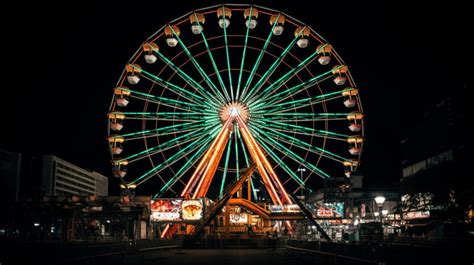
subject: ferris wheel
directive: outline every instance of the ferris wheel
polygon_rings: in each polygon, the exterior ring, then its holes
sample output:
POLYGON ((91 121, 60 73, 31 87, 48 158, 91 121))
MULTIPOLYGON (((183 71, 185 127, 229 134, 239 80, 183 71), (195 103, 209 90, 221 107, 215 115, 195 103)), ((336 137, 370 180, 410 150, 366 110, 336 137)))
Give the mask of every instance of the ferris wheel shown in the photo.
POLYGON ((239 178, 246 169, 254 165, 256 170, 246 183, 251 198, 267 197, 275 204, 292 204, 288 193, 317 188, 317 180, 350 175, 358 168, 363 144, 363 111, 358 90, 347 66, 330 43, 308 25, 282 12, 255 5, 226 4, 208 7, 190 12, 168 23, 145 40, 126 65, 114 91, 108 116, 109 128, 108 136, 114 176, 120 178, 125 188, 134 188, 143 185, 151 185, 156 191, 155 197, 181 197, 194 198, 222 196, 226 183, 239 178))

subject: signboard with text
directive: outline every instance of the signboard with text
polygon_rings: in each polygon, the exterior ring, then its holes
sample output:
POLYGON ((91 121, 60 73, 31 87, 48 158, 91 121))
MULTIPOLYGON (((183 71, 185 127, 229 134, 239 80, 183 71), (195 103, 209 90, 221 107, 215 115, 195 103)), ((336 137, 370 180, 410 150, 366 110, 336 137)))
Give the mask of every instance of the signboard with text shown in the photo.
POLYGON ((317 218, 329 219, 338 218, 344 218, 344 203, 340 202, 337 202, 333 203, 320 203, 313 205, 312 205, 314 210, 313 215, 317 218))
POLYGON ((202 220, 203 216, 203 205, 202 200, 198 199, 194 200, 176 199, 160 199, 151 201, 151 211, 152 213, 150 218, 152 222, 198 222, 202 220))

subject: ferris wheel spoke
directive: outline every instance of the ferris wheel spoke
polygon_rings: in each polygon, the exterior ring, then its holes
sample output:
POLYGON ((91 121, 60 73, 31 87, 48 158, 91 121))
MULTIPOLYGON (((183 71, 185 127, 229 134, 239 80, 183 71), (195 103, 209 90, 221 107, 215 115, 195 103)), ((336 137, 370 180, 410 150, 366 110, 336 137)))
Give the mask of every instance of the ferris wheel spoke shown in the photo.
POLYGON ((284 122, 301 122, 322 121, 329 121, 342 120, 346 120, 349 113, 275 113, 277 114, 262 115, 267 121, 270 120, 284 122))
MULTIPOLYGON (((247 27, 245 38, 243 51, 241 63, 239 73, 238 83, 236 93, 236 99, 238 102, 240 94, 240 89, 242 77, 243 69, 246 56, 246 52, 248 43, 248 39, 250 30, 250 27, 247 27)), ((249 16, 247 21, 249 24, 253 16, 249 16)), ((253 8, 251 5, 250 10, 250 14, 252 14, 252 10, 253 8)))
POLYGON ((171 69, 181 77, 184 81, 189 82, 191 83, 191 87, 192 87, 201 95, 208 100, 208 102, 214 105, 214 107, 218 108, 219 106, 217 102, 222 101, 220 102, 225 102, 224 99, 221 94, 216 94, 214 90, 212 90, 214 94, 215 95, 213 95, 206 90, 202 85, 190 76, 183 71, 170 60, 160 52, 158 50, 157 54, 163 62, 170 66, 171 69))
POLYGON ((296 138, 286 134, 277 131, 265 130, 267 134, 277 140, 284 141, 285 143, 293 145, 301 149, 320 155, 338 162, 350 161, 350 159, 340 156, 334 153, 324 149, 314 146, 296 138))
POLYGON ((283 103, 275 104, 268 105, 260 107, 258 111, 254 111, 257 113, 262 112, 279 113, 291 111, 311 106, 316 104, 320 104, 328 102, 332 100, 338 99, 343 97, 341 93, 342 91, 338 91, 324 94, 313 97, 310 97, 291 101, 287 101, 283 103), (268 110, 271 106, 273 109, 268 110))
MULTIPOLYGON (((251 166, 250 165, 249 154, 247 154, 247 149, 245 148, 245 144, 241 136, 239 131, 237 131, 237 137, 240 143, 241 147, 241 148, 243 151, 245 162, 247 167, 251 166)), ((252 190, 252 192, 254 196, 255 199, 257 199, 257 191, 256 191, 253 183, 252 176, 249 177, 252 190)))
POLYGON ((127 91, 131 93, 131 97, 139 99, 144 101, 148 101, 153 102, 158 104, 162 104, 171 107, 177 107, 183 110, 191 109, 195 110, 198 109, 202 109, 202 106, 194 103, 182 101, 180 100, 163 97, 141 92, 134 90, 126 88, 121 88, 122 90, 127 91))
MULTIPOLYGON (((258 144, 255 139, 252 135, 247 125, 245 124, 240 116, 236 116, 239 122, 241 132, 243 133, 244 139, 246 139, 248 143, 248 148, 254 150, 257 156, 253 159, 259 159, 262 166, 263 166, 262 171, 268 171, 269 180, 274 183, 277 188, 281 194, 283 198, 286 203, 291 204, 292 202, 281 182, 270 163, 264 154, 261 148, 258 144)), ((279 197, 278 202, 281 204, 279 197)))
POLYGON ((146 138, 155 137, 159 137, 169 135, 173 135, 175 134, 188 132, 195 131, 200 127, 202 127, 202 125, 191 128, 189 128, 178 131, 170 131, 157 134, 156 133, 144 134, 143 134, 140 136, 133 137, 125 139, 128 142, 135 140, 142 140, 146 138))
POLYGON ((309 170, 313 172, 319 176, 323 178, 330 178, 330 176, 316 166, 309 163, 288 148, 284 146, 280 143, 271 137, 270 137, 263 133, 259 133, 259 135, 261 135, 260 139, 268 144, 272 146, 277 150, 284 155, 286 155, 294 161, 299 163, 309 170))
POLYGON ((202 143, 200 148, 194 153, 192 157, 188 159, 184 165, 180 168, 178 172, 177 171, 174 177, 173 177, 167 182, 165 184, 160 190, 157 194, 155 194, 154 198, 161 197, 164 193, 165 192, 175 185, 190 169, 194 167, 194 163, 196 163, 202 156, 206 150, 207 146, 206 142, 202 143))
MULTIPOLYGON (((202 77, 211 89, 214 89, 214 92, 223 96, 222 94, 216 86, 209 77, 209 76, 200 65, 191 53, 184 43, 179 37, 171 26, 169 28, 172 30, 173 34, 178 41, 180 45, 183 49, 191 61, 202 77)), ((226 99, 229 100, 229 97, 219 73, 214 60, 206 39, 204 34, 201 30, 201 35, 205 44, 208 54, 211 59, 214 69, 218 78, 226 99)), ((223 103, 227 102, 224 99, 223 103)))
MULTIPOLYGON (((229 85, 230 83, 229 89, 231 93, 231 98, 233 102, 234 99, 233 86, 232 82, 231 69, 229 52, 229 48, 227 36, 227 32, 226 27, 223 27, 224 36, 226 52, 227 62, 228 73, 229 79, 229 85)), ((223 4, 222 9, 222 10, 225 15, 225 8, 223 4)))
POLYGON ((286 89, 280 92, 275 94, 271 94, 271 93, 264 97, 259 98, 254 101, 249 103, 249 106, 257 107, 266 104, 272 104, 277 102, 283 100, 282 96, 285 97, 290 97, 295 95, 303 91, 306 89, 311 87, 331 77, 333 71, 331 70, 312 78, 309 80, 294 86, 286 89))
POLYGON ((268 69, 260 78, 259 80, 244 99, 242 100, 246 101, 250 98, 254 97, 264 85, 265 83, 268 79, 274 72, 284 59, 290 50, 294 45, 300 36, 303 31, 300 31, 290 43, 283 51, 280 55, 268 69))
MULTIPOLYGON (((238 149, 237 138, 237 134, 234 134, 235 144, 235 148, 236 164, 236 178, 239 179, 240 179, 239 172, 239 159, 238 149)), ((239 130, 237 122, 235 125, 234 123, 234 130, 239 130)))
POLYGON ((271 148, 262 141, 261 141, 257 139, 257 141, 272 158, 276 163, 279 166, 293 179, 300 185, 305 186, 305 182, 292 171, 277 155, 273 152, 271 148))
POLYGON ((131 182, 131 184, 136 184, 137 186, 143 183, 158 173, 166 167, 172 165, 183 158, 190 153, 198 149, 201 144, 205 145, 210 142, 211 142, 213 137, 209 134, 208 137, 204 137, 197 141, 195 141, 185 147, 174 154, 158 165, 154 167, 150 170, 138 178, 131 182))
POLYGON ((142 139, 142 137, 158 136, 167 135, 174 133, 176 133, 183 132, 183 128, 189 129, 193 129, 202 127, 204 123, 203 121, 199 122, 191 122, 176 124, 164 127, 159 127, 161 128, 140 131, 123 134, 121 136, 125 138, 125 140, 130 141, 128 140, 142 139))
POLYGON ((139 160, 154 154, 157 152, 161 152, 178 146, 190 141, 194 140, 200 136, 204 135, 208 132, 201 130, 196 130, 177 137, 169 141, 150 148, 144 150, 138 153, 130 155, 120 160, 125 160, 131 163, 139 160))
POLYGON ((226 179, 228 167, 230 154, 231 149, 231 145, 232 141, 228 141, 225 160, 224 169, 223 171, 221 185, 220 184, 219 198, 222 199, 224 190, 224 186, 226 179))
POLYGON ((293 124, 280 122, 271 120, 260 121, 252 121, 249 123, 261 128, 265 128, 267 127, 275 130, 292 134, 298 134, 316 137, 332 139, 342 141, 347 141, 348 135, 341 134, 324 130, 320 130, 306 127, 299 125, 295 125, 293 124))
MULTIPOLYGON (((258 57, 255 63, 247 80, 241 95, 240 97, 241 99, 245 98, 247 92, 258 67, 259 66, 264 54, 265 54, 267 48, 273 35, 273 31, 277 23, 274 23, 270 32, 258 57)), ((280 16, 280 14, 278 14, 277 18, 277 22, 280 16)))
POLYGON ((200 96, 188 91, 181 87, 171 83, 156 76, 144 70, 141 70, 142 76, 146 79, 176 94, 181 97, 185 98, 191 102, 195 102, 194 103, 203 105, 204 103, 203 99, 204 100, 205 99, 200 96), (200 100, 197 103, 196 100, 200 100), (178 93, 181 92, 183 93, 178 93))
POLYGON ((325 48, 328 44, 325 44, 317 50, 304 60, 299 63, 295 68, 293 68, 277 80, 274 82, 263 91, 260 96, 264 97, 270 93, 276 91, 289 81, 292 78, 297 75, 300 71, 306 67, 314 61, 321 50, 325 48))
MULTIPOLYGON (((169 121, 182 122, 187 121, 203 121, 208 120, 202 113, 196 112, 186 112, 182 113, 176 112, 122 112, 126 115, 125 119, 134 120, 146 120, 169 121)), ((218 116, 214 119, 218 120, 218 116)))

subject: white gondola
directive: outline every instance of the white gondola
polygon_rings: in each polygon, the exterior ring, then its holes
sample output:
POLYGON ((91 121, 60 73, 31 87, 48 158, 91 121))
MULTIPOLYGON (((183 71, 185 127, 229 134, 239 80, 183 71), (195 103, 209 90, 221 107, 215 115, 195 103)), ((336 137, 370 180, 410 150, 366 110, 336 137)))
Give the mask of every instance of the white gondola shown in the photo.
POLYGON ((158 46, 154 43, 150 43, 146 42, 142 47, 145 55, 144 56, 145 60, 148 64, 152 64, 156 62, 157 58, 157 57, 154 53, 159 51, 159 50, 158 46))
POLYGON ((329 56, 324 55, 319 57, 317 58, 319 59, 317 59, 320 64, 322 65, 326 65, 330 63, 331 59, 331 57, 329 56))
POLYGON ((189 19, 191 24, 192 24, 191 29, 193 34, 198 35, 203 31, 203 26, 202 26, 205 22, 205 18, 203 14, 198 13, 194 13, 190 15, 189 19))
POLYGON ((245 23, 246 27, 251 28, 249 29, 253 29, 256 28, 257 24, 257 20, 255 19, 251 19, 249 22, 248 19, 245 23))
POLYGON ((244 15, 245 23, 246 27, 250 29, 254 29, 257 25, 258 11, 258 9, 253 7, 252 8, 248 8, 244 10, 244 15), (249 19, 250 16, 250 21, 249 19))
POLYGON ((281 14, 277 14, 279 15, 272 15, 270 18, 270 24, 272 25, 276 24, 273 29, 272 31, 274 35, 278 35, 277 36, 282 34, 284 29, 283 26, 285 22, 285 16, 281 14))
POLYGON ((157 58, 158 57, 153 54, 147 54, 143 57, 145 57, 145 61, 149 64, 152 64, 156 62, 157 58))
POLYGON ((231 14, 231 10, 228 8, 222 7, 217 9, 217 13, 218 19, 219 17, 218 23, 221 28, 225 28, 229 27, 230 23, 231 14))
POLYGON ((362 125, 360 124, 354 123, 350 123, 348 127, 351 130, 349 131, 356 132, 361 131, 362 127, 362 125))
POLYGON ((200 25, 192 25, 191 27, 193 34, 199 35, 197 34, 199 34, 203 31, 203 27, 200 25))
POLYGON ((295 37, 299 37, 299 38, 297 42, 297 46, 300 48, 305 48, 307 47, 309 43, 309 39, 308 38, 310 34, 310 30, 309 28, 305 26, 306 27, 298 27, 295 31, 295 37))
POLYGON ((164 31, 167 38, 166 37, 166 42, 169 47, 176 47, 178 43, 177 36, 179 37, 180 33, 180 31, 178 27, 176 26, 168 26, 166 27, 165 27, 164 31))
POLYGON ((127 77, 127 81, 131 84, 133 85, 139 83, 140 79, 141 78, 137 75, 131 74, 133 75, 128 75, 127 77))
POLYGON ((347 108, 351 108, 355 107, 355 106, 357 102, 355 99, 346 99, 345 101, 344 99, 344 104, 347 108))
POLYGON ((319 55, 318 60, 318 61, 321 65, 325 65, 329 64, 331 60, 331 56, 330 55, 332 51, 332 46, 329 44, 320 44, 316 49, 317 54, 319 55))
POLYGON ((138 83, 139 83, 140 79, 139 75, 141 72, 141 68, 139 65, 135 64, 127 64, 126 66, 126 70, 128 74, 127 76, 127 80, 130 84, 134 85, 138 83))
POLYGON ((359 155, 361 152, 361 148, 359 148, 354 146, 349 149, 349 153, 352 155, 359 155))
POLYGON ((344 85, 347 80, 348 79, 344 76, 338 76, 336 77, 335 77, 333 81, 334 81, 335 84, 341 86, 339 85, 344 85))

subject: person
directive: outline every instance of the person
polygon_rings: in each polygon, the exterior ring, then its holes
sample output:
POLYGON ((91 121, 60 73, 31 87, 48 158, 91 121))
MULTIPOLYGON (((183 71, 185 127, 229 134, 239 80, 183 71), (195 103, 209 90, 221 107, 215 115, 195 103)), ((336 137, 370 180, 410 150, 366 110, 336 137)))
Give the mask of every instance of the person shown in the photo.
POLYGON ((253 231, 253 226, 249 225, 247 227, 247 232, 249 236, 252 236, 254 234, 253 231))
POLYGON ((278 234, 276 230, 274 231, 273 232, 273 233, 271 237, 271 243, 273 251, 276 251, 277 244, 278 234))

